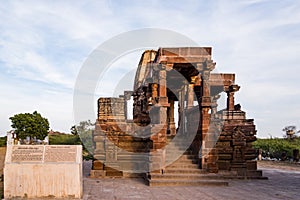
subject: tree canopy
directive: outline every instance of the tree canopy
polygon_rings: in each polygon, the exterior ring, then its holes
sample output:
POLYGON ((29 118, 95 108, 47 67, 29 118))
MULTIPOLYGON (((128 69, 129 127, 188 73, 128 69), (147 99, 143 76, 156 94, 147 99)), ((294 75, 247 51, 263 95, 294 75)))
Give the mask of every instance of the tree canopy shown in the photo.
POLYGON ((78 137, 79 142, 84 146, 84 150, 87 150, 90 154, 93 150, 93 134, 95 127, 95 123, 94 123, 89 120, 85 121, 83 121, 79 122, 79 125, 75 125, 70 128, 71 132, 74 136, 78 137))
POLYGON ((292 125, 293 126, 287 126, 283 128, 285 129, 281 130, 286 132, 286 137, 289 138, 294 138, 296 133, 299 133, 300 131, 297 132, 296 130, 296 126, 292 125))
POLYGON ((23 113, 17 114, 12 117, 8 118, 10 119, 12 123, 11 127, 14 128, 14 131, 17 137, 18 138, 22 139, 26 139, 26 137, 30 137, 30 139, 36 138, 42 140, 48 135, 49 125, 48 119, 45 118, 41 116, 41 114, 36 111, 35 110, 32 114, 30 113, 23 113))

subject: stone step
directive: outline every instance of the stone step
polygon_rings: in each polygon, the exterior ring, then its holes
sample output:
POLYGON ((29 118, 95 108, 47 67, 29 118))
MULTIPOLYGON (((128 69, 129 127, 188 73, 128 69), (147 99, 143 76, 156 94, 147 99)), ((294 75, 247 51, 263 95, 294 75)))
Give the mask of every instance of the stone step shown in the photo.
POLYGON ((140 155, 136 154, 122 154, 118 155, 118 160, 136 160, 145 161, 145 162, 149 160, 149 156, 140 155))
POLYGON ((205 173, 200 169, 186 168, 185 168, 167 168, 164 170, 164 174, 201 174, 205 173))
POLYGON ((199 157, 195 155, 189 155, 183 154, 185 155, 181 155, 179 159, 183 160, 186 159, 193 160, 191 159, 196 159, 199 157))
POLYGON ((175 160, 175 161, 170 159, 166 159, 166 163, 175 164, 173 163, 186 164, 198 164, 198 160, 196 159, 179 159, 175 160))
POLYGON ((188 153, 175 151, 168 152, 168 151, 164 154, 167 156, 173 156, 177 155, 175 156, 180 157, 182 155, 193 155, 188 153))
POLYGON ((248 170, 247 172, 247 176, 250 177, 262 177, 262 171, 260 170, 248 170))
POLYGON ((181 148, 183 149, 177 148, 168 148, 167 150, 166 148, 166 153, 169 154, 169 153, 172 154, 176 153, 177 154, 185 154, 186 150, 186 149, 181 148))
POLYGON ((185 149, 185 150, 190 148, 185 144, 182 144, 178 143, 180 144, 172 143, 167 143, 166 147, 169 149, 171 149, 175 148, 176 150, 176 148, 181 149, 185 149))
POLYGON ((199 169, 198 164, 190 164, 180 163, 182 164, 178 163, 172 163, 171 165, 167 166, 167 169, 171 169, 173 168, 177 169, 178 168, 187 168, 191 169, 189 168, 195 169, 199 169))
POLYGON ((268 177, 260 176, 222 176, 222 179, 227 180, 225 179, 229 180, 227 179, 240 180, 248 180, 257 179, 264 180, 268 180, 268 177))
POLYGON ((242 174, 236 171, 219 171, 218 175, 219 174, 223 179, 261 179, 265 180, 269 178, 267 177, 262 176, 262 171, 260 170, 250 170, 242 174))
POLYGON ((172 154, 167 154, 169 153, 165 154, 165 158, 168 159, 170 158, 174 160, 175 158, 177 160, 182 157, 185 158, 193 159, 198 158, 196 156, 183 154, 174 154, 176 153, 172 154))
POLYGON ((228 186, 228 182, 219 180, 173 180, 165 179, 161 179, 159 180, 148 180, 147 183, 150 186, 228 186))
POLYGON ((182 162, 193 163, 197 163, 197 159, 198 161, 197 157, 193 156, 190 156, 184 155, 178 158, 179 157, 176 157, 166 156, 166 162, 168 163, 173 162, 171 163, 178 162, 182 162))
POLYGON ((152 181, 153 180, 161 179, 178 180, 196 180, 194 179, 201 180, 211 180, 222 179, 222 177, 215 174, 212 174, 204 173, 202 174, 151 174, 150 176, 152 181))

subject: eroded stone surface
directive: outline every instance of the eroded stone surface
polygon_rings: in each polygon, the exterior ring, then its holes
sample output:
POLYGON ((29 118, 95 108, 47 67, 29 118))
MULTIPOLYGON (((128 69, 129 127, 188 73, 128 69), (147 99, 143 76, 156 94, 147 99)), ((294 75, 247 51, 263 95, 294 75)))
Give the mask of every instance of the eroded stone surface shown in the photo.
MULTIPOLYGON (((252 160, 256 157, 256 151, 252 147, 252 142, 256 140, 256 132, 254 123, 252 119, 246 119, 246 115, 239 104, 235 105, 234 93, 241 89, 235 82, 235 74, 213 73, 216 63, 211 59, 212 47, 185 47, 183 48, 160 48, 156 51, 145 51, 142 56, 137 71, 134 86, 134 91, 126 91, 117 98, 106 98, 100 97, 98 101, 98 115, 94 137, 95 145, 94 157, 95 159, 91 173, 91 177, 120 176, 135 176, 147 177, 150 185, 151 181, 155 181, 150 177, 156 177, 161 181, 167 179, 163 172, 172 171, 175 176, 185 168, 194 168, 196 163, 198 171, 196 174, 226 172, 229 176, 256 177, 262 177, 262 172, 257 170, 256 161, 252 160), (217 102, 222 92, 227 94, 227 108, 219 111, 217 102), (133 119, 128 118, 128 100, 133 97, 133 119), (184 162, 178 162, 177 153, 188 158, 184 162), (178 123, 175 119, 174 112, 178 112, 178 123), (181 138, 180 142, 175 142, 176 137, 181 138), (175 102, 178 106, 175 111, 175 102), (184 143, 190 139, 189 143, 184 143)), ((195 173, 191 170, 186 177, 190 177, 195 173)))

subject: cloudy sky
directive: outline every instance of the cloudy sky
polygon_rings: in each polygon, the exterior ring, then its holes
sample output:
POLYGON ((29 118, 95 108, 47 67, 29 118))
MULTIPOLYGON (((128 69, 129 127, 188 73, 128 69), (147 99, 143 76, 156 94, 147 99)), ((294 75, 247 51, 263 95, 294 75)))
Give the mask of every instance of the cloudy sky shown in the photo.
MULTIPOLYGON (((175 0, 165 1, 156 0, 142 1, 121 1, 116 0, 100 1, 3 1, 0 5, 0 109, 0 132, 2 136, 11 129, 9 117, 17 113, 38 111, 45 117, 49 119, 51 128, 59 131, 68 132, 73 123, 73 91, 77 76, 84 62, 93 50, 112 37, 128 31, 144 28, 154 28, 171 30, 183 34, 197 42, 201 46, 213 46, 213 58, 217 65, 217 72, 236 73, 236 82, 242 87, 236 96, 236 102, 241 103, 242 109, 246 111, 249 118, 255 118, 259 137, 283 136, 282 128, 287 125, 296 125, 300 129, 300 92, 299 88, 300 58, 300 1, 288 0, 284 1, 278 0, 208 1, 204 0, 184 1, 175 0)), ((115 92, 116 83, 124 74, 133 73, 139 60, 139 52, 134 52, 123 57, 113 63, 105 78, 98 84, 98 88, 94 95, 96 100, 99 95, 112 96, 115 92)))

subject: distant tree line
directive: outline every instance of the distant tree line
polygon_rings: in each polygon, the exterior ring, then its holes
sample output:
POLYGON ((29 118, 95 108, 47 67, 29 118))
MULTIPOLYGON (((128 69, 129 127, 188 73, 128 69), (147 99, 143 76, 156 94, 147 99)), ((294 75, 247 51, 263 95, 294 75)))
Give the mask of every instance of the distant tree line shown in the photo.
POLYGON ((282 159, 282 156, 285 155, 287 160, 288 159, 292 159, 293 157, 293 151, 297 148, 300 152, 300 138, 298 137, 293 138, 295 139, 289 140, 291 139, 281 138, 259 139, 253 143, 253 147, 257 149, 262 149, 262 156, 271 158, 282 159))

